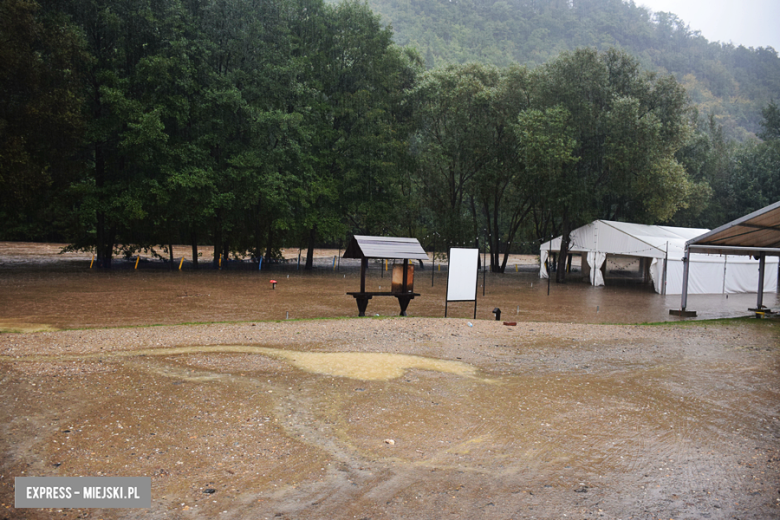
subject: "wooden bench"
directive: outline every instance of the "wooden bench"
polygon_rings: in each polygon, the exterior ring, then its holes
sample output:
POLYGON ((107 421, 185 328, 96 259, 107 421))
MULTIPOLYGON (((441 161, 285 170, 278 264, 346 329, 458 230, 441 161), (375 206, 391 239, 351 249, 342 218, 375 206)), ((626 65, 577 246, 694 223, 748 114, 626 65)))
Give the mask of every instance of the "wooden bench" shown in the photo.
POLYGON ((400 316, 407 316, 406 310, 411 300, 420 295, 420 293, 406 292, 347 292, 346 294, 354 297, 357 303, 360 317, 364 317, 368 302, 371 299, 375 296, 392 296, 397 298, 401 309, 400 316))

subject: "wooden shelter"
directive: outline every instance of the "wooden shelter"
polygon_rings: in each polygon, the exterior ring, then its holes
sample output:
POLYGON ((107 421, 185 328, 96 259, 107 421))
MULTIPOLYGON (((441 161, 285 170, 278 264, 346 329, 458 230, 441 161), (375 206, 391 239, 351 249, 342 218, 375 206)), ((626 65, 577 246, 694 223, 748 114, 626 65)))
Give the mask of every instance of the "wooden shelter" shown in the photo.
POLYGON ((392 296, 398 299, 401 311, 400 316, 406 316, 406 310, 411 299, 421 294, 413 292, 409 284, 410 265, 408 260, 428 260, 428 256, 416 238, 386 237, 354 235, 346 249, 343 258, 361 259, 360 291, 347 293, 355 298, 359 311, 359 316, 365 316, 365 311, 369 300, 376 296, 392 296), (399 291, 381 292, 367 292, 365 285, 366 274, 368 267, 368 262, 370 258, 379 259, 403 260, 402 281, 399 291))

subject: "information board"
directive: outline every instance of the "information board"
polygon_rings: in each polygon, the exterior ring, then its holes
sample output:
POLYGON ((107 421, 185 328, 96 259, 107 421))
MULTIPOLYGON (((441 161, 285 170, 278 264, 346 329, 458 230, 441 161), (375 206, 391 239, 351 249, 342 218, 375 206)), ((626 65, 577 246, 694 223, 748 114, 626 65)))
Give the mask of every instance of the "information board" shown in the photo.
POLYGON ((476 314, 476 302, 478 271, 479 249, 453 248, 449 249, 449 260, 446 297, 445 306, 445 318, 447 314, 447 302, 454 301, 452 302, 475 301, 475 316, 476 314))

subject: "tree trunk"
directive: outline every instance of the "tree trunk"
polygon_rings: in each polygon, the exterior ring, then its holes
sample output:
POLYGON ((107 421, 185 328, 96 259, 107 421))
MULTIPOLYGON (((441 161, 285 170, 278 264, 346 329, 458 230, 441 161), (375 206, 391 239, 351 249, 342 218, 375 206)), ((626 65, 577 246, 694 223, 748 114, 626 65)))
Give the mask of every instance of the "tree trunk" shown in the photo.
POLYGON ((568 217, 568 212, 565 207, 563 212, 562 233, 562 238, 558 258, 564 261, 562 262, 558 262, 558 266, 556 272, 556 283, 565 283, 565 277, 566 273, 565 264, 565 260, 568 255, 570 241, 571 223, 568 217))
POLYGON ((100 268, 104 267, 105 259, 105 237, 106 233, 105 226, 105 215, 102 211, 98 211, 96 217, 97 220, 96 225, 96 243, 95 245, 97 261, 97 266, 100 268))
POLYGON ((221 222, 219 218, 216 218, 215 224, 213 241, 213 264, 214 268, 218 268, 220 259, 222 242, 222 237, 221 222))
POLYGON ((262 258, 262 232, 259 214, 259 211, 256 206, 253 210, 253 217, 255 225, 254 235, 255 243, 255 252, 254 252, 256 260, 260 263, 262 258))
POLYGON ((193 268, 197 270, 199 266, 198 261, 198 251, 197 234, 194 230, 191 235, 192 255, 193 268))
POLYGON ((267 240, 265 256, 265 261, 270 262, 272 254, 273 232, 272 225, 269 223, 267 236, 267 240))
MULTIPOLYGON (((98 210, 96 214, 96 242, 95 246, 97 259, 97 266, 100 268, 111 268, 112 255, 113 251, 113 237, 107 228, 106 215, 102 210, 98 210)), ((105 181, 105 155, 101 145, 95 144, 95 173, 96 185, 99 189, 104 187, 105 181)))
POLYGON ((316 228, 314 225, 310 230, 309 237, 305 267, 305 270, 312 270, 313 266, 313 260, 314 248, 316 236, 316 228))
POLYGON ((500 266, 499 257, 500 254, 499 249, 500 245, 499 222, 499 208, 500 196, 498 193, 495 198, 495 210, 493 213, 493 223, 490 237, 491 268, 491 272, 498 273, 503 272, 500 266))
POLYGON ((226 238, 223 243, 223 264, 224 268, 228 268, 227 261, 228 263, 230 249, 229 248, 229 240, 226 238))

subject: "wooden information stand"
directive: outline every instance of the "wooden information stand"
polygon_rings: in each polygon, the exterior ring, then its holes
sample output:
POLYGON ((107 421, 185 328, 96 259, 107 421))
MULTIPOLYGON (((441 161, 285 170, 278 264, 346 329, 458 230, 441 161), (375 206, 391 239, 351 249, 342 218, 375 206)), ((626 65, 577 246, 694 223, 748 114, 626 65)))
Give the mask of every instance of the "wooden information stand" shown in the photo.
POLYGON ((369 300, 375 297, 389 296, 397 298, 400 308, 400 316, 407 316, 406 312, 410 301, 421 294, 413 292, 413 267, 409 263, 409 259, 427 260, 428 256, 422 248, 417 239, 409 238, 360 236, 356 235, 352 239, 342 258, 361 258, 360 291, 346 293, 355 298, 359 312, 359 316, 364 316, 369 300), (392 291, 385 292, 366 291, 366 276, 369 258, 386 259, 403 259, 403 266, 394 266, 391 285, 392 291))

